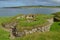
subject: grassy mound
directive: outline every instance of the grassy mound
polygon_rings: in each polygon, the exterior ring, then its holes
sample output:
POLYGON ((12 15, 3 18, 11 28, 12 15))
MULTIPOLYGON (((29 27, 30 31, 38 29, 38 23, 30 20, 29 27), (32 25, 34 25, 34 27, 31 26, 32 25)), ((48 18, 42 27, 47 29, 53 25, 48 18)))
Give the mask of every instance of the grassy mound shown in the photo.
POLYGON ((18 25, 16 27, 18 31, 22 31, 26 29, 27 30, 32 30, 30 29, 35 28, 39 26, 44 26, 48 24, 49 24, 47 20, 48 19, 49 19, 53 17, 52 15, 40 14, 31 14, 24 15, 25 14, 21 14, 13 17, 1 18, 1 19, 3 22, 2 23, 6 22, 4 23, 13 23, 17 21, 18 25), (27 19, 26 16, 28 16, 29 18, 29 15, 31 16, 31 15, 35 16, 31 18, 33 19, 28 18, 30 19, 27 19), (21 17, 24 16, 23 18, 21 17), (18 18, 20 19, 17 19, 18 18))
MULTIPOLYGON (((35 16, 34 19, 26 19, 26 18, 20 18, 20 19, 18 19, 19 22, 18 21, 17 30, 19 30, 20 31, 21 30, 21 31, 25 29, 27 29, 29 30, 38 26, 39 24, 40 26, 44 26, 44 24, 47 25, 48 23, 47 22, 48 22, 47 19, 49 19, 52 18, 52 15, 45 15, 45 14, 35 14, 35 16), (29 20, 33 22, 28 22, 27 20, 29 20), (33 21, 32 20, 33 20, 33 21), (34 21, 35 20, 35 21, 34 21), (47 24, 46 23, 47 23, 47 24)), ((16 17, 15 17, 16 18, 16 17)))
MULTIPOLYGON (((60 40, 60 28, 59 24, 58 26, 59 22, 55 22, 51 27, 51 32, 39 33, 35 33, 31 34, 21 37, 14 39, 15 40, 60 40)), ((0 40, 9 40, 9 33, 5 31, 0 27, 0 40)))

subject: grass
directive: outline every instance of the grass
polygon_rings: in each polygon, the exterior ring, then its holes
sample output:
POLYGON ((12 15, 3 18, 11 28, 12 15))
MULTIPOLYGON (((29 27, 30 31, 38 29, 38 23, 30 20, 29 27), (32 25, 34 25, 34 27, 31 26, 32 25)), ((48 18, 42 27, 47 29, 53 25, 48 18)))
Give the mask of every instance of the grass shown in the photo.
POLYGON ((46 18, 49 16, 42 15, 38 15, 35 17, 36 21, 28 22, 27 22, 25 18, 25 20, 23 19, 21 20, 20 18, 19 25, 20 26, 33 26, 40 25, 48 21, 47 20, 46 18))
POLYGON ((1 26, 1 23, 8 22, 10 20, 9 17, 0 17, 0 40, 9 40, 9 32, 5 31, 1 26))
MULTIPOLYGON (((51 24, 51 27, 50 32, 44 32, 42 33, 38 32, 31 34, 26 35, 26 36, 16 38, 13 40, 60 40, 60 22, 54 22, 52 26, 51 24)), ((6 31, 2 29, 1 24, 0 26, 0 40, 9 40, 9 32, 6 32, 6 31)), ((11 21, 10 18, 6 17, 7 18, 3 17, 5 18, 1 17, 0 18, 0 24, 4 22, 8 22, 11 21)), ((41 17, 43 16, 39 17, 39 18, 43 19, 41 17)), ((45 16, 44 16, 45 18, 47 17, 45 16)), ((40 21, 42 21, 41 19, 40 21)), ((48 17, 49 17, 49 16, 48 15, 48 17)))
POLYGON ((50 30, 54 32, 55 31, 60 32, 60 22, 54 22, 54 24, 52 25, 50 30))
POLYGON ((60 40, 60 35, 59 37, 60 33, 58 32, 49 32, 39 33, 40 32, 36 33, 30 34, 20 38, 16 38, 16 40, 60 40))
POLYGON ((0 28, 0 40, 9 40, 9 32, 6 31, 1 28, 1 25, 0 28))
POLYGON ((11 21, 11 18, 13 17, 0 17, 0 24, 3 23, 11 21))

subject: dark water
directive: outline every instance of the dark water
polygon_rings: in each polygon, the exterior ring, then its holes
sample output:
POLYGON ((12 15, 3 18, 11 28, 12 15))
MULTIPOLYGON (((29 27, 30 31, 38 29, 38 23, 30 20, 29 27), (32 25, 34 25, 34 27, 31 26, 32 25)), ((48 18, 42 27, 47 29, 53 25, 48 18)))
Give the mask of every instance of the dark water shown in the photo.
POLYGON ((27 14, 32 13, 30 14, 34 13, 33 14, 41 13, 45 14, 49 14, 57 12, 60 12, 60 8, 0 8, 0 16, 13 16, 17 14, 27 14))

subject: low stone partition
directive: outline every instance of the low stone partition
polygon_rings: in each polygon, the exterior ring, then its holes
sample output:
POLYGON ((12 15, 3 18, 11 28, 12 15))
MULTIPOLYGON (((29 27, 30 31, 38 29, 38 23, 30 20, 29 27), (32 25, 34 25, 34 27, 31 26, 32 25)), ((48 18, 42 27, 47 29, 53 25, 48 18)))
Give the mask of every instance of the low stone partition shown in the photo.
POLYGON ((53 23, 53 18, 49 19, 47 19, 47 22, 43 25, 42 26, 38 25, 37 27, 30 30, 24 30, 20 32, 16 32, 16 37, 20 37, 24 35, 30 34, 36 32, 46 32, 50 31, 50 28, 53 23))

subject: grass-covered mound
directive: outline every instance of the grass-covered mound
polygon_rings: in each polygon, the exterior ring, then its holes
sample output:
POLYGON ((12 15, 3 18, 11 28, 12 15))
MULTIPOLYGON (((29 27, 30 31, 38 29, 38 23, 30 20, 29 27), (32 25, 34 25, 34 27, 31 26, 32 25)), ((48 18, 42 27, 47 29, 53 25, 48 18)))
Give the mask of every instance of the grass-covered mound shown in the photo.
MULTIPOLYGON (((46 26, 48 23, 47 19, 49 19, 53 17, 52 15, 46 15, 46 14, 31 14, 34 15, 34 18, 33 19, 27 19, 25 14, 25 17, 19 19, 16 19, 17 17, 19 17, 19 16, 16 16, 15 19, 18 20, 17 30, 20 30, 21 31, 21 30, 28 29, 29 31, 31 29, 37 27, 39 25, 39 26, 44 26, 44 23, 46 26)), ((20 15, 20 16, 22 16, 20 15)))
MULTIPOLYGON (((28 34, 28 35, 21 37, 13 39, 16 40, 60 40, 60 25, 57 24, 60 24, 59 22, 55 22, 51 27, 51 32, 47 32, 43 33, 45 32, 41 33, 37 33, 37 32, 32 34, 28 34)), ((0 27, 0 40, 9 40, 9 33, 4 30, 0 27)))

